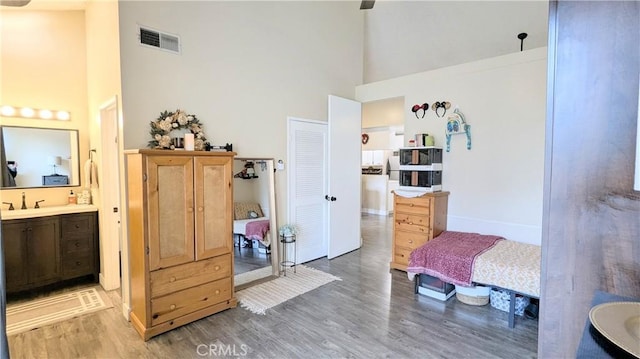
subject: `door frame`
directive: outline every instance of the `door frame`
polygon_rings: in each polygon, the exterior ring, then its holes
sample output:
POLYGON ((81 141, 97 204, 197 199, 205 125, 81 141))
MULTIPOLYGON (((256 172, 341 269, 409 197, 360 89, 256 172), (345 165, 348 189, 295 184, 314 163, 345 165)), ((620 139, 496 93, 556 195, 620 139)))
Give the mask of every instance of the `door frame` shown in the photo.
MULTIPOLYGON (((121 108, 118 104, 118 96, 114 96, 101 105, 98 112, 100 128, 100 151, 94 154, 101 169, 98 173, 100 185, 97 189, 99 204, 99 219, 101 264, 100 283, 105 290, 110 290, 121 288, 122 314, 127 320, 129 319, 130 305, 128 253, 126 210, 122 205, 126 200, 126 195, 122 189, 125 188, 124 164, 123 131, 121 108), (110 216, 113 212, 112 202, 106 203, 105 198, 117 198, 118 211, 119 215, 118 225, 115 230, 111 225, 110 216), (105 174, 107 170, 116 172, 118 181, 105 181, 105 174), (111 163, 105 163, 103 154, 107 151, 115 151, 117 155, 110 157, 115 160, 111 163), (115 114, 107 118, 108 113, 115 114), (117 238, 117 240, 107 240, 110 238, 117 238), (115 139, 110 137, 115 135, 115 139)), ((96 191, 92 190, 95 199, 96 191)))

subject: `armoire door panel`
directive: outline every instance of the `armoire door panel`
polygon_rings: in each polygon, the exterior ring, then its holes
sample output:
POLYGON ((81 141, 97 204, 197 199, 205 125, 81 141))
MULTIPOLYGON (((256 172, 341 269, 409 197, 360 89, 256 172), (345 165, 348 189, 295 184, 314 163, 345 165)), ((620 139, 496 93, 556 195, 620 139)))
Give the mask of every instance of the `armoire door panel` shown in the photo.
POLYGON ((232 234, 230 212, 227 208, 232 208, 233 204, 232 193, 229 189, 232 181, 232 162, 230 158, 195 158, 195 191, 196 211, 195 215, 196 235, 196 261, 231 252, 231 243, 230 238, 232 234))
POLYGON ((151 270, 168 267, 188 262, 194 260, 194 252, 193 193, 192 189, 193 179, 193 163, 191 158, 166 156, 158 157, 149 156, 148 161, 148 175, 149 213, 149 264, 151 270))

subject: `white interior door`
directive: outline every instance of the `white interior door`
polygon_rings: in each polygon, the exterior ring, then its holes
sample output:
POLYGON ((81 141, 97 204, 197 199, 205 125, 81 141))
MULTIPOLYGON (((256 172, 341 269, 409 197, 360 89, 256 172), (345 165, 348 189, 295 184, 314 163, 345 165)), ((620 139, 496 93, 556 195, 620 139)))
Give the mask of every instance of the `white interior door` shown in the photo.
POLYGON ((323 198, 327 193, 327 156, 328 134, 327 124, 323 122, 289 118, 288 136, 289 140, 288 157, 289 168, 288 172, 289 194, 289 223, 295 225, 298 230, 296 238, 297 242, 297 249, 296 258, 291 258, 291 252, 286 260, 291 261, 295 259, 296 263, 304 263, 327 255, 327 201, 323 198))
POLYGON ((329 95, 328 120, 329 140, 328 195, 328 242, 327 255, 329 259, 336 257, 359 248, 361 244, 360 214, 361 200, 361 103, 351 100, 329 95))

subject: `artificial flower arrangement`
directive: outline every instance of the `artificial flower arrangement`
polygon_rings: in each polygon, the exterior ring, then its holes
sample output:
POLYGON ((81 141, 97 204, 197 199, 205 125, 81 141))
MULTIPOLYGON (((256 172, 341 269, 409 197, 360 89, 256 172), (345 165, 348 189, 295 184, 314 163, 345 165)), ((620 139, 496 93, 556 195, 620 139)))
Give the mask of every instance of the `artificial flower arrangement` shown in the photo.
POLYGON ((174 112, 165 111, 161 113, 157 120, 150 122, 150 132, 152 139, 148 143, 148 148, 167 149, 176 149, 170 136, 170 131, 183 129, 189 131, 194 134, 194 149, 198 151, 206 150, 207 142, 201 124, 195 115, 189 114, 179 109, 174 112))
POLYGON ((297 231, 296 227, 293 225, 287 224, 279 227, 279 232, 280 236, 289 237, 293 237, 295 234, 296 236, 297 231))

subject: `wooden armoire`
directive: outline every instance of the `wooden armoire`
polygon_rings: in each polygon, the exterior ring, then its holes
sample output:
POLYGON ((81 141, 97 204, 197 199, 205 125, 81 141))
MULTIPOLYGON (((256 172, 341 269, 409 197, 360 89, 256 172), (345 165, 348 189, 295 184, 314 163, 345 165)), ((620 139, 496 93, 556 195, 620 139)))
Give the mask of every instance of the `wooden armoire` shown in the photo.
POLYGON ((126 150, 127 165, 129 237, 131 288, 131 322, 144 340, 183 325, 237 305, 234 295, 233 272, 233 248, 232 231, 233 211, 232 166, 235 153, 228 152, 181 151, 163 150, 126 150))

